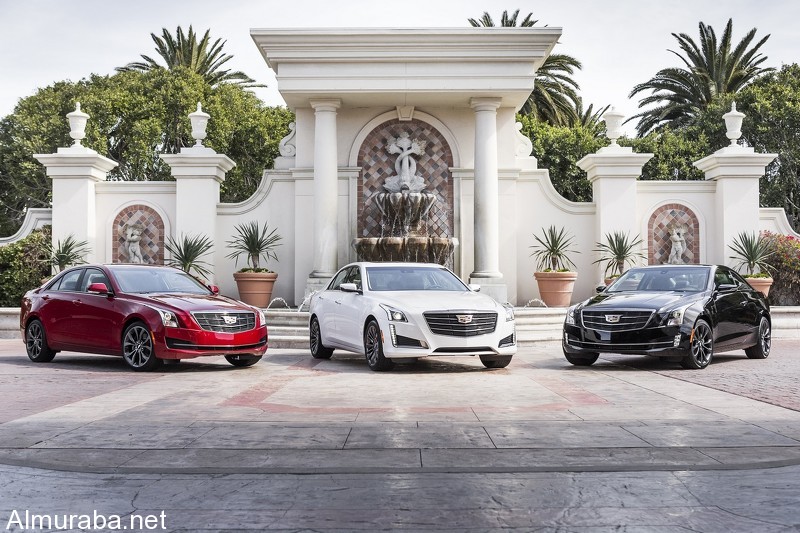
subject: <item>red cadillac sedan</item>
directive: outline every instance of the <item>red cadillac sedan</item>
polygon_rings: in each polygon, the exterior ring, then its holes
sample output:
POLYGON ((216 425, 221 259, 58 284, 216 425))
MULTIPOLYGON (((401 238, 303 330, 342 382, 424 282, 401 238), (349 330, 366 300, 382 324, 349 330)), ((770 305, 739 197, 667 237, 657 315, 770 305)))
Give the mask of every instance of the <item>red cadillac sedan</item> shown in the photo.
POLYGON ((217 288, 205 286, 193 277, 173 267, 127 264, 83 265, 65 270, 44 285, 25 294, 21 304, 20 326, 28 356, 33 362, 50 362, 58 351, 64 350, 121 356, 134 371, 151 371, 164 362, 206 356, 224 355, 228 362, 237 367, 251 366, 259 361, 267 349, 267 332, 264 313, 259 309, 220 295, 217 288))

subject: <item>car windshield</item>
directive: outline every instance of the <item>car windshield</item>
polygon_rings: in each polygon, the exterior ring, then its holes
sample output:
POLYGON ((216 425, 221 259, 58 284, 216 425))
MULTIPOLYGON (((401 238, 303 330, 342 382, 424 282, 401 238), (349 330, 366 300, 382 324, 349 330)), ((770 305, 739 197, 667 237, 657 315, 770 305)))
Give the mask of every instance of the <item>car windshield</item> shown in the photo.
POLYGON ((114 266, 110 268, 121 290, 126 293, 142 294, 151 293, 205 294, 211 294, 210 290, 193 277, 179 270, 170 268, 148 267, 114 266))
POLYGON ((634 268, 627 271, 607 288, 607 292, 649 291, 664 292, 678 291, 683 292, 700 292, 706 289, 708 281, 709 271, 708 267, 689 267, 651 268, 634 268))
POLYGON ((457 277, 447 269, 443 268, 406 266, 398 267, 366 267, 368 289, 372 291, 405 291, 426 290, 449 291, 469 291, 468 287, 457 277))

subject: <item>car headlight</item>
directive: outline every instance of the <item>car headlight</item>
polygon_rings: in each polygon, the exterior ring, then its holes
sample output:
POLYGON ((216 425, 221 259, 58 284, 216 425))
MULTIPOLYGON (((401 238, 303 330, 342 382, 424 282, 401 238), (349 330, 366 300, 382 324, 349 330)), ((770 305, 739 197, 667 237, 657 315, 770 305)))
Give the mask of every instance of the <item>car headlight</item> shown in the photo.
POLYGON ((385 304, 380 304, 380 307, 387 313, 387 317, 389 321, 400 322, 407 322, 407 318, 403 312, 395 308, 385 304))
POLYGON ((266 324, 266 316, 265 312, 261 309, 256 307, 257 311, 259 320, 259 324, 263 326, 264 325, 266 324))
POLYGON ((680 326, 683 322, 685 312, 689 306, 688 305, 668 312, 666 319, 666 326, 680 326))
POLYGON ((161 318, 163 325, 167 327, 171 327, 178 328, 179 326, 176 315, 170 311, 159 309, 156 308, 161 318))
POLYGON ((502 305, 505 309, 505 318, 507 322, 509 321, 513 321, 515 317, 514 315, 514 311, 513 306, 507 303, 506 303, 502 305))
POLYGON ((577 306, 572 306, 568 308, 565 320, 565 324, 570 325, 575 325, 575 315, 577 310, 577 306))

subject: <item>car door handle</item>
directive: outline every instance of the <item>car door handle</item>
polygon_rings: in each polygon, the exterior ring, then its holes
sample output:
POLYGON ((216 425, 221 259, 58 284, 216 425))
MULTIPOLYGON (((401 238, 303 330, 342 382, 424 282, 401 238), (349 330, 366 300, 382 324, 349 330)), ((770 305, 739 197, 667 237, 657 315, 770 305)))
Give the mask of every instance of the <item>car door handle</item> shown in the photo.
POLYGON ((335 302, 337 305, 341 305, 341 301, 337 301, 339 300, 335 301, 335 302))
POLYGON ((79 299, 74 299, 76 300, 72 300, 72 303, 76 305, 78 305, 82 303, 83 302, 79 299))
POLYGON ((41 298, 44 300, 49 300, 50 298, 50 296, 49 295, 45 295, 41 298))

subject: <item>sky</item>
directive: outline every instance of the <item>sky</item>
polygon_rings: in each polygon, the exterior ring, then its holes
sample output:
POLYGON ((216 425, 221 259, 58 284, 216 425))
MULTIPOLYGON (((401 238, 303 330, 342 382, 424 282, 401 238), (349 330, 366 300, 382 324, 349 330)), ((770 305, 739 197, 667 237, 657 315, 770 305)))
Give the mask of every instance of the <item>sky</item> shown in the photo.
POLYGON ((800 0, 398 0, 393 2, 384 0, 135 0, 0 0, 0 117, 11 113, 18 100, 59 80, 77 81, 92 74, 114 74, 114 68, 140 59, 141 53, 157 58, 150 34, 192 25, 199 34, 210 28, 212 39, 225 39, 224 51, 234 57, 225 66, 242 71, 269 87, 255 91, 269 105, 284 105, 273 73, 267 66, 248 33, 253 28, 326 27, 465 27, 469 17, 478 18, 487 10, 498 24, 502 11, 520 9, 520 19, 532 12, 539 25, 563 28, 556 52, 572 55, 583 63, 583 69, 575 75, 585 106, 611 104, 628 116, 635 115, 639 98, 627 99, 632 87, 651 78, 661 68, 682 65, 668 49, 678 49, 672 33, 687 33, 697 41, 699 21, 712 26, 720 36, 728 19, 733 18, 734 42, 738 42, 751 28, 758 28, 756 39, 772 34, 761 50, 768 58, 767 65, 775 67, 800 61, 800 0))

